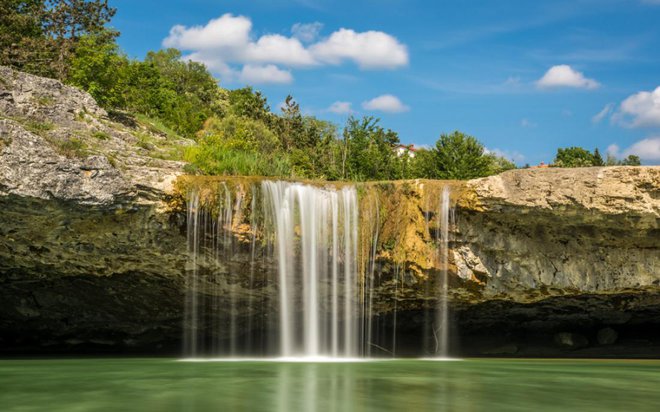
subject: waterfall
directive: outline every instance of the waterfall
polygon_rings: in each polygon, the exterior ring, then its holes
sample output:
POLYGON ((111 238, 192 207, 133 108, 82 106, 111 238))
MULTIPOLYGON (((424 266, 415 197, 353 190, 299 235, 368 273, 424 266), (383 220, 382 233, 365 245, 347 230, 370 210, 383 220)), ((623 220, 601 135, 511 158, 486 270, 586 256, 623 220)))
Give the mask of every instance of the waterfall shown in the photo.
POLYGON ((278 260, 279 330, 279 353, 283 356, 334 356, 351 357, 358 356, 360 347, 359 320, 357 261, 357 230, 358 222, 357 195, 354 187, 345 187, 341 190, 321 188, 297 183, 263 181, 262 186, 264 194, 265 208, 272 217, 276 255, 278 260))
MULTIPOLYGON (((183 349, 186 357, 219 357, 256 356, 353 358, 372 355, 372 348, 378 349, 374 356, 397 355, 397 350, 406 351, 406 341, 399 339, 397 328, 408 322, 406 301, 412 274, 404 262, 379 261, 382 247, 397 249, 398 237, 392 244, 391 229, 381 231, 381 226, 392 212, 379 198, 379 192, 371 190, 359 204, 356 188, 350 185, 321 187, 297 182, 265 181, 247 184, 221 180, 216 186, 191 189, 187 195, 187 229, 188 261, 186 266, 183 349), (361 217, 357 211, 360 203, 364 209, 361 217), (387 236, 388 246, 383 246, 382 236, 387 236), (381 209, 386 211, 382 222, 381 209)), ((448 286, 449 238, 453 212, 449 186, 445 184, 440 193, 431 190, 424 206, 427 233, 432 234, 429 252, 437 263, 437 275, 426 282, 428 302, 437 302, 434 308, 426 311, 423 334, 424 352, 434 352, 436 357, 447 357, 449 344, 448 286)))

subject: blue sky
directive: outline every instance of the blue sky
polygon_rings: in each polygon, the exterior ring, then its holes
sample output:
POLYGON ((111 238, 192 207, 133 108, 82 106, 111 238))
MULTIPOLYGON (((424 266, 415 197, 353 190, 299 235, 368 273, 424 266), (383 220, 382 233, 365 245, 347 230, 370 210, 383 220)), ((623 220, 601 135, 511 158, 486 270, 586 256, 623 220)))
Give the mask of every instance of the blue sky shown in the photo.
POLYGON ((249 83, 266 94, 274 110, 291 93, 307 113, 342 124, 349 114, 378 116, 383 126, 398 131, 402 142, 431 146, 441 133, 461 130, 478 138, 485 146, 521 164, 552 161, 557 147, 577 145, 621 156, 637 153, 646 164, 660 164, 660 0, 442 1, 391 0, 341 1, 320 0, 190 1, 115 0, 110 3, 119 9, 112 25, 122 32, 119 43, 131 57, 143 58, 147 51, 167 46, 180 47, 186 56, 207 63, 224 87, 235 88, 249 83))

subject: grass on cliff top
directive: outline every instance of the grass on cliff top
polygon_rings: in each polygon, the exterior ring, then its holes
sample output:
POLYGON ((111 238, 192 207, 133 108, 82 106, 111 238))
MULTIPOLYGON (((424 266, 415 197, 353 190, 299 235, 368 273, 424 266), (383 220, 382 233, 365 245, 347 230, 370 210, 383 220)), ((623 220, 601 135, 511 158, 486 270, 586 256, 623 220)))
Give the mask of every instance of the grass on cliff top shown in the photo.
POLYGON ((138 124, 146 128, 149 132, 165 136, 168 141, 175 141, 184 139, 180 135, 160 121, 141 114, 135 114, 134 117, 138 124))

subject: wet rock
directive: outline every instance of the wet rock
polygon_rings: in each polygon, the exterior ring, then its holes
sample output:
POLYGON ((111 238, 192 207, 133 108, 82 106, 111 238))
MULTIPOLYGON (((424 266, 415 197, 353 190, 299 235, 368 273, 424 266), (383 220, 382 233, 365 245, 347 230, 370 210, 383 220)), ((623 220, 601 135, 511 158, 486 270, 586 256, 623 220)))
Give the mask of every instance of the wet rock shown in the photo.
POLYGON ((554 335, 554 342, 559 346, 565 349, 569 349, 574 350, 582 348, 588 346, 588 339, 584 336, 580 334, 567 332, 561 332, 554 335))
POLYGON ((507 355, 513 355, 517 353, 519 349, 517 345, 513 344, 505 344, 507 345, 500 346, 495 348, 482 351, 482 355, 500 355, 498 356, 507 355))
POLYGON ((609 345, 613 344, 617 341, 618 337, 618 333, 613 329, 609 327, 600 329, 597 333, 597 340, 600 345, 609 345))

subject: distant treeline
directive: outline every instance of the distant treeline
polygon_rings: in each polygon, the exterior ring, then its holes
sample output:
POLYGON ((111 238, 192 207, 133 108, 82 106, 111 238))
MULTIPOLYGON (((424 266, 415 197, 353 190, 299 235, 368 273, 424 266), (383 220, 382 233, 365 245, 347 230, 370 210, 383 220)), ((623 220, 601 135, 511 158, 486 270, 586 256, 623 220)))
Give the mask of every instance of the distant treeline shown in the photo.
MULTIPOLYGON (((414 178, 469 179, 498 173, 516 167, 512 162, 488 152, 477 139, 457 131, 441 135, 433 148, 410 151, 399 149, 399 135, 394 131, 383 128, 377 118, 367 116, 360 118, 350 117, 341 128, 331 122, 302 114, 298 103, 289 95, 280 113, 272 113, 265 96, 249 87, 232 90, 222 88, 202 63, 183 60, 179 50, 169 49, 149 52, 143 60, 130 59, 118 46, 116 40, 119 33, 108 26, 116 11, 106 0, 1 0, 0 5, 0 63, 31 73, 54 78, 86 90, 109 112, 125 112, 147 116, 160 122, 182 136, 194 139, 196 144, 187 149, 184 156, 190 173, 286 176, 335 180, 388 180, 414 178)), ((567 167, 597 165, 596 155, 579 148, 559 149, 555 163, 567 167)))

